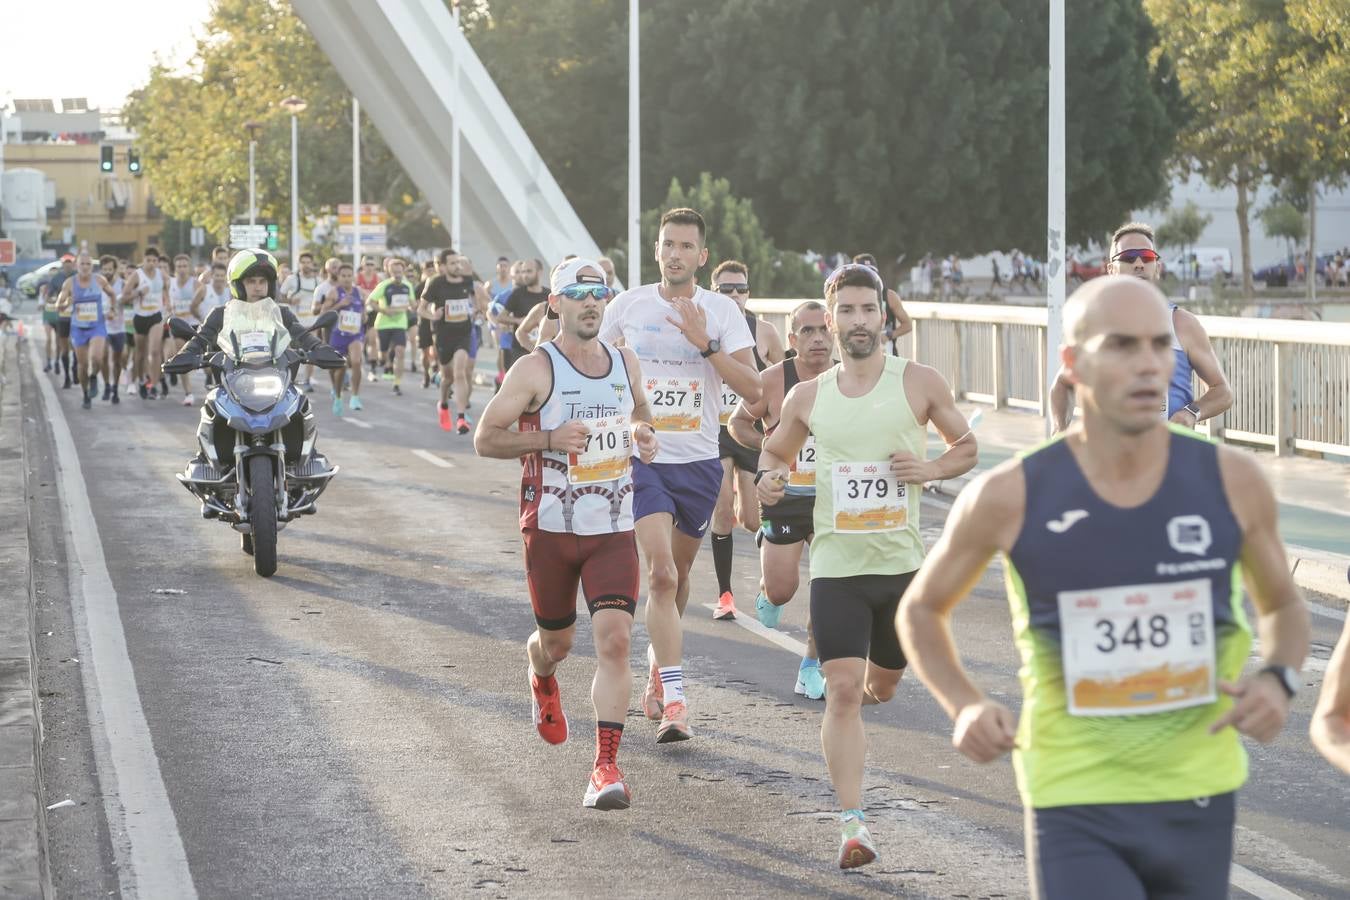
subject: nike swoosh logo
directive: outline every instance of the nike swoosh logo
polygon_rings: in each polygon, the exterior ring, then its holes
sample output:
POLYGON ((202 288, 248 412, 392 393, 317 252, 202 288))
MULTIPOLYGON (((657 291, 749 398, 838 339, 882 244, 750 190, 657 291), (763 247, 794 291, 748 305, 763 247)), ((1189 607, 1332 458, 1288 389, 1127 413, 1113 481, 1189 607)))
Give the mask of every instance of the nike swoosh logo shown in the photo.
POLYGON ((1079 509, 1065 511, 1060 519, 1047 521, 1046 528, 1052 532, 1058 534, 1062 534, 1066 532, 1075 524, 1081 520, 1087 518, 1089 514, 1086 510, 1079 509))

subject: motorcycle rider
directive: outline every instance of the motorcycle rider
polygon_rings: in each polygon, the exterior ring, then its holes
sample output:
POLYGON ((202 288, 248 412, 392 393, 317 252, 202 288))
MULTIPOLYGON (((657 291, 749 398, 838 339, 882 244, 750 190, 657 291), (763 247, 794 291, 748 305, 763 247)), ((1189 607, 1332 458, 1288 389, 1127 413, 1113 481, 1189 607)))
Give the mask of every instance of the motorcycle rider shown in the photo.
MULTIPOLYGON (((197 329, 197 333, 164 367, 165 372, 190 371, 205 365, 205 355, 215 348, 217 339, 224 324, 226 310, 234 303, 253 303, 276 297, 278 268, 275 258, 263 249, 247 249, 238 252, 230 261, 227 272, 232 299, 224 306, 214 308, 197 329)), ((293 344, 307 355, 307 361, 322 367, 340 367, 346 363, 341 354, 307 329, 288 306, 277 304, 280 316, 293 344)), ((289 465, 300 461, 291 457, 303 440, 303 422, 309 411, 308 399, 303 399, 301 406, 284 430, 289 465)))

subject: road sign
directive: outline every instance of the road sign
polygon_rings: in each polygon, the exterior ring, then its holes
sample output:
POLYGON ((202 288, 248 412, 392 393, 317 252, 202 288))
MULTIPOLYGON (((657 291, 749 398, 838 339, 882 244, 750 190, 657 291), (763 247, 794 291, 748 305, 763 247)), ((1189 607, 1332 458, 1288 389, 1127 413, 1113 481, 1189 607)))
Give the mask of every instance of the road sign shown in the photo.
MULTIPOLYGON (((363 249, 382 249, 387 247, 387 235, 383 233, 373 234, 363 230, 361 236, 361 245, 363 249)), ((353 234, 349 233, 336 235, 335 245, 340 249, 351 250, 353 243, 353 234)))
POLYGON ((191 245, 195 247, 200 247, 204 246, 206 241, 204 228, 199 226, 193 226, 190 231, 191 232, 190 241, 191 245))
MULTIPOLYGON (((386 212, 385 208, 380 204, 361 204, 360 211, 362 216, 375 215, 383 216, 386 212)), ((338 204, 338 215, 350 218, 354 213, 354 206, 351 204, 338 204)))
MULTIPOLYGON (((388 219, 387 215, 382 213, 378 214, 362 214, 361 219, 362 224, 383 224, 387 223, 388 219)), ((350 215, 344 215, 340 214, 337 218, 338 224, 349 225, 353 223, 354 217, 350 215)))
POLYGON ((247 224, 231 224, 229 232, 229 244, 232 249, 240 249, 257 248, 271 250, 276 250, 278 246, 278 225, 274 223, 259 223, 251 226, 247 224))
MULTIPOLYGON (((362 234, 376 234, 382 237, 387 234, 388 229, 387 224, 381 223, 379 224, 363 224, 361 227, 362 234)), ((337 231, 341 234, 349 235, 355 232, 355 226, 349 223, 347 224, 339 224, 337 231)))
POLYGON ((8 266, 14 264, 16 260, 16 245, 14 240, 10 239, 0 239, 0 266, 8 266))

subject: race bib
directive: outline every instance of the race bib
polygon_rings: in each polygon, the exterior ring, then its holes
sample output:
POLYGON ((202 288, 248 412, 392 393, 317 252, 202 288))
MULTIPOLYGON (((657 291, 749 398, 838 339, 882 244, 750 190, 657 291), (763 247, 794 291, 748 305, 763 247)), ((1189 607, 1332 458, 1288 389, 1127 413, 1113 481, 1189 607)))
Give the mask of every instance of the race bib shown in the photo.
POLYGON ((182 316, 190 315, 191 310, 192 298, 175 297, 173 301, 173 310, 175 315, 182 316))
POLYGON ((84 324, 95 324, 98 320, 98 305, 97 301, 86 301, 75 304, 75 321, 84 324))
POLYGON ((1078 716, 1109 716, 1151 714, 1211 703, 1216 699, 1216 653, 1210 580, 1199 579, 1176 583, 1139 585, 1059 593, 1058 598, 1061 632, 1061 651, 1069 713, 1078 716))
POLYGON ((257 354, 263 354, 270 355, 271 350, 269 333, 261 330, 256 332, 237 332, 236 336, 239 343, 241 357, 257 354))
POLYGON ((409 296, 405 293, 387 294, 390 309, 397 311, 407 310, 409 307, 409 296))
POLYGON ((446 300, 444 308, 444 319, 448 322, 462 322, 467 320, 471 311, 471 302, 469 298, 456 299, 446 300))
POLYGON ((356 334, 360 332, 362 316, 360 312, 349 310, 340 310, 338 317, 338 330, 345 334, 356 334))
POLYGON ((138 303, 137 310, 140 315, 152 315, 162 311, 161 298, 153 293, 145 293, 138 296, 138 303))
POLYGON ((872 534, 899 531, 907 525, 907 486, 891 475, 889 461, 874 462, 836 462, 832 468, 832 486, 834 517, 834 530, 839 533, 863 533, 872 534))
POLYGON ((729 421, 735 410, 736 405, 740 402, 740 396, 728 385, 724 382, 721 383, 721 409, 719 419, 721 425, 724 426, 728 425, 729 421))
POLYGON ((615 416, 605 419, 587 420, 587 424, 591 429, 586 439, 586 448, 580 453, 568 454, 568 482, 573 485, 612 481, 625 475, 629 469, 632 450, 632 441, 627 416, 615 416))
POLYGON ((816 482, 816 449, 813 435, 809 435, 805 443, 790 466, 788 485, 798 487, 814 487, 816 482))
POLYGON ((650 377, 645 380, 645 390, 653 410, 653 425, 656 431, 681 433, 698 432, 702 429, 703 411, 703 381, 699 379, 667 378, 650 377))

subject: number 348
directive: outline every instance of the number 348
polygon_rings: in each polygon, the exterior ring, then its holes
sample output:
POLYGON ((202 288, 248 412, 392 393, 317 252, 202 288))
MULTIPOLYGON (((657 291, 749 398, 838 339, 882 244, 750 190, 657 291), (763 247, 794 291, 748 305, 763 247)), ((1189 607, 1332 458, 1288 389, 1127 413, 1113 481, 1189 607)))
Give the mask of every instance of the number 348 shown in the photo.
POLYGON ((1099 619, 1093 624, 1099 633, 1099 639, 1095 646, 1101 653, 1111 653, 1122 647, 1128 646, 1141 651, 1146 644, 1159 649, 1167 646, 1170 640, 1168 617, 1161 615, 1154 615, 1145 621, 1137 617, 1130 619, 1122 632, 1118 636, 1117 629, 1123 623, 1108 619, 1099 619))

